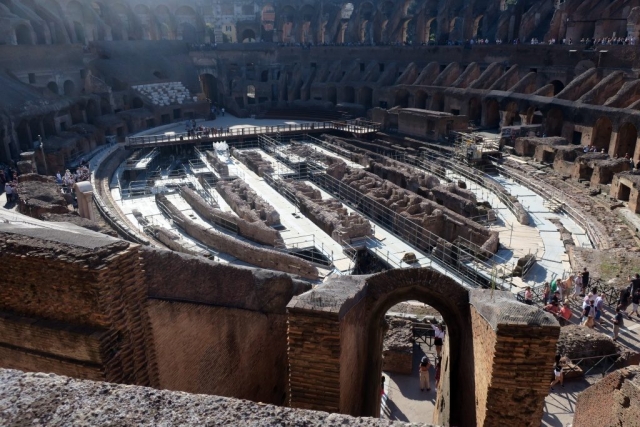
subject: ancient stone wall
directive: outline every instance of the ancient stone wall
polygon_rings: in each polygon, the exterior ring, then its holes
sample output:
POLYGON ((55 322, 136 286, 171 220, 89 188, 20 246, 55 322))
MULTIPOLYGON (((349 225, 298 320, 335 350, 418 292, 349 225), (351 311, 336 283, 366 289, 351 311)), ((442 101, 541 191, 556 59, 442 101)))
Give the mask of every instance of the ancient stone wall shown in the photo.
POLYGON ((277 251, 254 246, 214 230, 208 229, 188 218, 161 194, 156 194, 156 201, 171 218, 180 227, 190 236, 204 244, 216 250, 230 255, 238 259, 259 267, 277 270, 299 275, 308 279, 316 279, 318 275, 318 270, 308 262, 292 255, 277 251))
POLYGON ((115 382, 157 386, 157 374, 148 318, 146 312, 146 290, 137 246, 82 229, 82 234, 30 228, 13 231, 4 226, 0 238, 0 268, 4 283, 0 290, 0 308, 5 314, 0 320, 6 333, 0 335, 0 341, 9 346, 2 347, 1 366, 31 371, 45 371, 115 382))
POLYGON ((229 177, 229 168, 227 164, 222 162, 214 151, 206 151, 205 154, 208 161, 217 173, 222 177, 229 177))
POLYGON ((251 240, 259 243, 271 246, 276 246, 284 241, 278 231, 268 226, 262 221, 249 221, 240 217, 211 206, 201 197, 194 191, 188 187, 184 186, 180 188, 180 194, 192 208, 196 212, 202 217, 213 224, 217 224, 226 227, 230 224, 234 224, 237 228, 238 234, 251 240))
POLYGON ((262 177, 266 173, 273 174, 273 165, 268 161, 263 159, 261 154, 256 151, 241 151, 236 149, 232 149, 231 154, 237 159, 244 164, 251 170, 259 176, 262 177))
POLYGON ((628 209, 635 213, 640 213, 640 193, 639 189, 640 179, 640 174, 637 172, 623 172, 625 173, 616 174, 613 179, 609 195, 619 200, 628 201, 628 209))
POLYGON ((388 325, 388 329, 384 336, 383 351, 382 355, 383 359, 382 371, 389 372, 411 375, 413 368, 413 321, 399 318, 392 318, 387 321, 388 325))
POLYGON ((640 366, 632 366, 611 373, 579 394, 575 405, 573 427, 629 426, 637 425, 640 418, 640 366))
POLYGON ((35 174, 20 175, 17 190, 19 196, 18 207, 19 212, 37 219, 42 219, 43 215, 51 213, 56 214, 65 214, 70 212, 67 206, 71 202, 70 198, 66 200, 60 190, 60 186, 56 185, 54 177, 47 177, 35 174))
POLYGON ((470 295, 472 327, 474 336, 474 354, 476 366, 475 376, 477 405, 477 426, 495 426, 502 425, 506 422, 514 425, 537 426, 542 418, 545 398, 548 393, 549 379, 555 359, 556 347, 560 328, 557 322, 552 316, 533 307, 529 308, 515 301, 515 297, 510 292, 502 291, 493 292, 473 290, 470 295))
POLYGON ((320 192, 304 182, 292 180, 277 180, 276 185, 280 188, 292 194, 294 194, 300 203, 300 212, 307 217, 335 240, 341 244, 345 243, 350 244, 353 240, 374 235, 370 222, 355 212, 348 212, 346 208, 336 199, 323 199, 320 192))
POLYGON ((275 225, 280 223, 279 213, 265 200, 260 196, 246 183, 239 179, 229 181, 225 181, 221 180, 216 183, 216 189, 238 216, 250 222, 263 221, 268 225, 275 225))

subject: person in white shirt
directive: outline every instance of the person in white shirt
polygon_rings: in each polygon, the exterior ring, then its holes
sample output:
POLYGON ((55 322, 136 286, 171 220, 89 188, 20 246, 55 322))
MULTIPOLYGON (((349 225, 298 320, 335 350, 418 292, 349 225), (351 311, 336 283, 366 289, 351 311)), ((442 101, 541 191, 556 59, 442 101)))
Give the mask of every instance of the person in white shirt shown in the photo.
POLYGON ((443 342, 445 335, 443 328, 441 329, 440 325, 434 325, 433 328, 435 333, 434 336, 434 342, 438 359, 440 359, 442 350, 443 342))

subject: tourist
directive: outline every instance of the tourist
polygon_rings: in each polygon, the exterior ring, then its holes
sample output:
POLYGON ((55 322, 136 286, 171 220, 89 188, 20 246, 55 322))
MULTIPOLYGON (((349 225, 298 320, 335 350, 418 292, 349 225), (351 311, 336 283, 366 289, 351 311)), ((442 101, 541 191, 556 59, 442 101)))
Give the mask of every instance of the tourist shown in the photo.
POLYGON ((223 106, 221 109, 221 113, 224 118, 225 115, 225 109, 223 106))
POLYGON ((553 370, 554 378, 550 385, 551 390, 554 391, 553 386, 559 383, 560 383, 563 388, 564 386, 564 378, 562 366, 561 366, 559 361, 557 361, 555 365, 553 370))
POLYGON ((551 282, 550 287, 551 295, 554 296, 555 296, 556 292, 558 292, 558 286, 557 279, 554 278, 551 282))
POLYGON ((612 319, 613 325, 613 333, 612 337, 615 342, 618 338, 620 327, 623 326, 623 316, 621 312, 621 308, 618 306, 616 309, 616 313, 612 319))
POLYGON ((577 298, 579 299, 582 295, 583 290, 582 275, 578 273, 576 273, 574 277, 574 289, 573 296, 572 296, 574 299, 577 298))
POLYGON ((12 203, 13 199, 13 188, 11 182, 8 182, 5 184, 5 188, 4 188, 6 196, 6 203, 8 204, 12 203))
POLYGON ((591 328, 594 326, 593 321, 595 314, 595 309, 591 300, 589 303, 588 298, 585 298, 585 304, 583 305, 583 309, 581 321, 581 325, 591 328))
MULTIPOLYGON (((581 274, 582 276, 582 283, 583 289, 586 289, 589 285, 589 272, 587 269, 587 267, 586 266, 581 274)), ((584 296, 584 293, 581 293, 580 296, 584 296)))
POLYGON ((632 295, 632 310, 630 314, 629 313, 629 317, 635 313, 637 317, 640 317, 640 315, 638 312, 638 307, 640 304, 640 289, 637 289, 632 295))
POLYGON ((563 326, 570 324, 570 320, 573 314, 569 304, 569 300, 565 299, 560 310, 558 318, 560 325, 563 326))
POLYGON ((625 314, 630 318, 630 316, 626 312, 627 307, 629 306, 631 294, 631 286, 628 286, 620 291, 620 296, 619 298, 617 307, 620 308, 621 312, 625 314))
POLYGON ((550 292, 549 282, 544 282, 543 287, 543 303, 546 304, 549 302, 550 292))
POLYGON ((557 317, 559 315, 560 311, 559 305, 557 301, 552 301, 551 303, 547 304, 544 308, 545 311, 549 312, 555 316, 557 317))
POLYGON ((533 296, 530 285, 529 287, 528 285, 525 290, 524 299, 524 303, 529 305, 533 305, 533 296))
POLYGON ((640 274, 636 273, 633 279, 629 276, 631 291, 632 295, 636 293, 636 291, 640 290, 640 274))
POLYGON ((438 360, 439 359, 441 358, 441 353, 443 344, 444 336, 445 338, 444 327, 441 325, 434 325, 433 328, 435 333, 434 336, 434 343, 436 350, 438 360))
POLYGON ((602 323, 601 316, 604 303, 604 292, 601 292, 596 296, 594 305, 595 309, 595 314, 594 321, 601 325, 602 323))
POLYGON ((421 392, 426 388, 427 391, 430 391, 429 371, 430 363, 429 359, 425 355, 421 360, 419 367, 420 387, 421 392))

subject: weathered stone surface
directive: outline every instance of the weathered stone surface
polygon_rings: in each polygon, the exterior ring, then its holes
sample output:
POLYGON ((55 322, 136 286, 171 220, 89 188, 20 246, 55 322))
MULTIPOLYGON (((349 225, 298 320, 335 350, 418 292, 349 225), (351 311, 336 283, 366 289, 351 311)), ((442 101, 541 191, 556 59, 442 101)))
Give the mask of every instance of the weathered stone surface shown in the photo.
POLYGON ((612 426, 636 427, 640 425, 640 366, 631 366, 611 373, 579 394, 576 403, 573 427, 595 427, 612 426))
POLYGON ((83 426, 109 425, 116 426, 128 426, 133 425, 146 426, 169 425, 196 426, 227 426, 232 425, 255 426, 329 426, 334 427, 347 425, 360 426, 428 426, 424 424, 411 424, 368 418, 356 418, 344 415, 292 409, 215 396, 200 395, 90 381, 81 381, 51 374, 26 374, 19 371, 1 369, 0 374, 0 401, 8 404, 0 414, 0 424, 12 425, 83 426))
POLYGON ((275 225, 280 223, 280 217, 278 212, 265 200, 254 191, 250 186, 240 179, 229 181, 221 180, 217 182, 216 189, 238 216, 250 222, 263 221, 268 225, 275 225))
POLYGON ((261 154, 256 151, 243 151, 235 149, 232 149, 231 154, 256 174, 261 177, 266 173, 270 174, 274 172, 272 164, 268 161, 263 159, 261 154))
POLYGON ((408 375, 412 373, 413 365, 413 321, 399 318, 392 318, 387 321, 388 329, 385 335, 383 345, 383 361, 382 370, 386 372, 391 372, 404 374, 408 375))
POLYGON ((34 174, 20 175, 17 189, 19 197, 18 209, 22 213, 31 217, 40 219, 45 213, 65 214, 70 212, 67 206, 70 202, 70 200, 65 199, 53 177, 47 177, 34 174))
POLYGON ((578 325, 569 325, 561 329, 560 335, 557 346, 557 350, 558 354, 574 359, 619 354, 620 352, 616 344, 611 337, 600 332, 578 325))

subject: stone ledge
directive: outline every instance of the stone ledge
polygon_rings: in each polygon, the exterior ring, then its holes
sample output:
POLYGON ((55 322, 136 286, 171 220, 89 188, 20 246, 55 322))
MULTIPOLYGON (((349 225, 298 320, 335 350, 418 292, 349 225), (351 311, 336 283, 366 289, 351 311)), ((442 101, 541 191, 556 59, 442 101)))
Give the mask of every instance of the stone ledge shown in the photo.
POLYGON ((304 425, 308 427, 321 426, 429 426, 425 424, 412 424, 368 418, 361 418, 315 411, 299 410, 210 395, 201 395, 91 381, 82 381, 52 374, 34 373, 0 369, 0 401, 3 409, 0 413, 0 425, 11 425, 84 426, 106 425, 115 426, 145 426, 168 425, 197 426, 205 425, 212 426, 240 425, 247 426, 294 426, 304 425))

